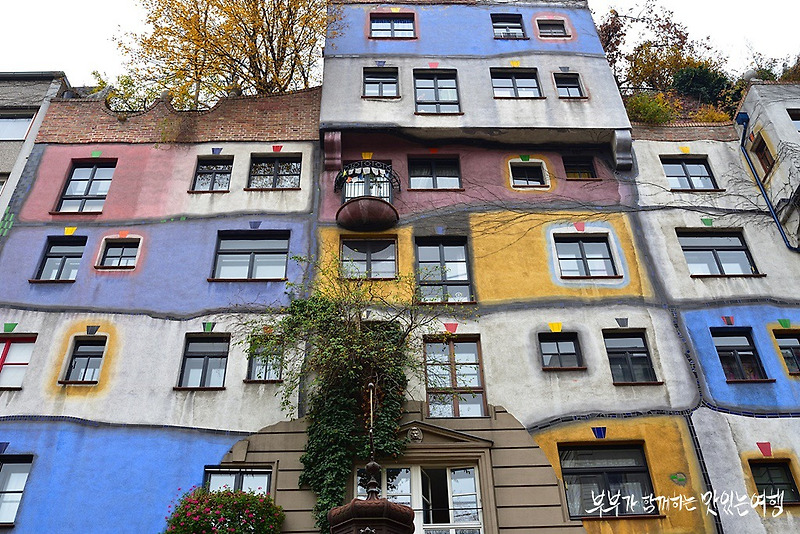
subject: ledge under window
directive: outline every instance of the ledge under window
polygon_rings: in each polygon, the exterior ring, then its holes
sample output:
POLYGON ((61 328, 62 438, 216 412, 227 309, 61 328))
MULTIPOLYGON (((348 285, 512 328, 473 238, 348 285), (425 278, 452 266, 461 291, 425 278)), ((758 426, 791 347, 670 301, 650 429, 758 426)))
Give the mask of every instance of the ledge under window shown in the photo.
POLYGON ((455 305, 459 306, 464 305, 476 305, 477 301, 472 300, 468 301, 453 302, 447 301, 419 301, 418 304, 425 305, 437 305, 435 306, 444 305, 455 305))
POLYGON ((562 275, 560 279, 569 280, 589 280, 596 279, 594 280, 616 279, 623 279, 624 275, 599 276, 568 276, 562 275))
POLYGON ((362 100, 363 99, 370 100, 398 100, 402 98, 402 96, 401 95, 393 96, 375 96, 361 95, 362 100))
POLYGON ((176 386, 172 388, 175 391, 222 391, 226 389, 224 386, 220 387, 192 387, 176 386))
POLYGON ((0 387, 0 391, 17 391, 22 390, 22 386, 12 387, 8 386, 10 387, 0 387))
POLYGON ((244 379, 242 383, 251 384, 279 384, 284 381, 281 379, 244 379))
POLYGON ((707 278, 711 279, 716 278, 760 278, 768 276, 763 273, 751 273, 749 274, 691 274, 690 278, 700 279, 707 278))
POLYGON ((58 284, 73 283, 76 281, 74 280, 63 280, 57 279, 59 280, 39 279, 29 279, 28 282, 31 283, 37 284, 50 283, 58 284))
POLYGON ((286 191, 300 191, 301 189, 300 187, 296 187, 274 188, 258 188, 246 187, 242 190, 250 192, 263 192, 286 191))
POLYGON ((58 380, 58 384, 63 385, 94 385, 98 384, 98 381, 87 381, 65 380, 58 380))
POLYGON ((407 191, 418 192, 441 192, 443 191, 448 192, 462 192, 467 189, 463 188, 408 188, 407 191))
POLYGON ((564 100, 587 100, 590 98, 587 96, 560 96, 557 98, 564 100))
POLYGON ((87 218, 93 216, 97 216, 102 215, 102 211, 86 212, 78 212, 56 211, 50 211, 49 214, 59 216, 75 216, 87 218))
POLYGON ((544 367, 540 368, 544 371, 549 372, 574 371, 584 371, 588 370, 588 366, 576 366, 574 367, 544 367))
POLYGON ((636 382, 613 382, 613 386, 659 386, 665 383, 662 381, 640 381, 636 382))
POLYGON ((464 112, 416 112, 413 114, 420 116, 447 116, 460 115, 464 115, 464 112))
POLYGON ((187 193, 192 194, 211 194, 226 193, 230 193, 230 190, 187 190, 187 193))
POLYGON ((673 193, 718 193, 725 192, 726 189, 717 188, 701 189, 693 189, 675 188, 668 190, 673 193))
POLYGON ((95 265, 94 268, 99 271, 129 271, 135 269, 136 267, 135 265, 117 266, 109 266, 95 265))
POLYGON ((750 383, 773 383, 777 380, 773 378, 765 378, 763 379, 726 379, 726 382, 731 384, 750 383))
POLYGON ((280 282, 287 281, 289 278, 273 278, 269 279, 247 278, 212 278, 210 277, 206 279, 209 282, 280 282))

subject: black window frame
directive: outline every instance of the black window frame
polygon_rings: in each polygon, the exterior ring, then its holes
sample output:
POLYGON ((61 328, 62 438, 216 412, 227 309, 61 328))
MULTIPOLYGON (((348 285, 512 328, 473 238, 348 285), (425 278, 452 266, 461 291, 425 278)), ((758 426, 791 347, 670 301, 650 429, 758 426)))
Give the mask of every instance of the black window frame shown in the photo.
POLYGON ((597 172, 593 157, 589 156, 562 156, 562 161, 565 172, 565 178, 568 180, 596 180, 600 179, 597 172))
MULTIPOLYGON (((490 68, 490 77, 492 82, 493 98, 498 99, 533 99, 544 98, 540 81, 538 75, 538 70, 534 68, 493 68, 490 68), (512 84, 511 88, 514 94, 513 96, 504 96, 496 94, 498 88, 494 82, 501 79, 510 79, 512 84), (532 96, 520 96, 520 88, 517 80, 534 80, 536 94, 532 96)), ((523 87, 522 90, 533 88, 523 87)))
POLYGON ((277 230, 245 230, 241 231, 218 231, 214 262, 212 268, 212 272, 209 281, 279 281, 286 280, 287 274, 289 254, 290 232, 277 230), (284 256, 284 265, 283 276, 278 278, 254 278, 255 261, 258 254, 267 255, 284 256), (246 277, 233 278, 229 277, 218 277, 220 256, 231 255, 244 255, 249 254, 248 272, 246 277), (268 240, 285 240, 286 244, 285 248, 267 249, 260 251, 246 248, 238 249, 221 249, 222 243, 226 241, 250 241, 259 239, 268 240))
POLYGON ((555 248, 556 260, 558 264, 561 279, 605 279, 618 278, 622 276, 616 264, 610 241, 610 235, 605 233, 593 234, 555 234, 553 237, 555 248), (579 243, 581 258, 562 258, 565 260, 575 260, 580 259, 584 271, 588 274, 574 275, 565 275, 561 266, 562 259, 559 255, 558 248, 558 243, 579 243), (608 257, 590 259, 601 259, 610 261, 613 272, 612 274, 593 274, 589 265, 589 261, 585 249, 585 243, 604 243, 608 252, 608 257))
POLYGON ((536 25, 538 36, 543 39, 560 38, 569 38, 570 35, 566 20, 562 19, 536 19, 535 23, 536 25), (548 26, 558 26, 561 31, 555 31, 552 29, 543 30, 542 25, 548 26))
POLYGON ((230 191, 230 182, 232 178, 232 171, 234 160, 233 156, 224 156, 204 157, 198 157, 191 189, 192 192, 222 193, 230 191), (211 175, 210 185, 208 189, 198 189, 198 180, 203 176, 211 175), (224 188, 215 188, 218 176, 227 176, 227 181, 224 188), (223 170, 215 169, 204 169, 203 166, 212 166, 210 165, 221 166, 225 166, 228 168, 223 170))
POLYGON ((263 156, 257 155, 251 155, 250 168, 248 175, 248 183, 247 190, 291 190, 300 189, 302 173, 302 155, 263 156), (272 166, 272 172, 267 174, 254 174, 254 166, 264 164, 272 166), (253 184, 254 177, 263 177, 270 181, 271 186, 267 187, 258 186, 253 184), (298 169, 296 173, 283 173, 281 167, 284 164, 298 165, 298 169), (280 186, 287 177, 291 177, 293 185, 285 186, 280 186))
POLYGON ((761 358, 756 347, 752 333, 752 328, 744 327, 715 327, 710 329, 711 337, 727 382, 756 382, 773 381, 767 375, 761 358), (751 353, 756 365, 754 369, 756 377, 746 377, 746 370, 742 360, 742 354, 751 353), (734 337, 743 337, 747 339, 747 345, 727 345, 723 347, 717 346, 717 339, 734 337), (733 375, 728 374, 722 358, 731 358, 734 364, 733 375))
POLYGON ((340 260, 342 265, 342 275, 347 279, 385 280, 389 280, 397 278, 397 244, 396 239, 388 238, 376 238, 374 239, 342 239, 341 246, 340 260), (391 276, 373 276, 372 268, 373 256, 379 246, 384 246, 389 243, 392 247, 392 260, 394 268, 391 276), (364 262, 364 276, 351 275, 345 266, 346 262, 361 263, 346 257, 345 247, 353 251, 351 244, 358 243, 363 246, 367 246, 368 250, 363 251, 366 255, 364 262))
POLYGON ((453 70, 423 69, 414 71, 415 112, 418 114, 461 114, 460 94, 458 86, 457 71, 453 70), (421 89, 428 89, 418 87, 418 80, 433 80, 434 100, 420 100, 418 92, 421 89), (455 86, 456 100, 442 100, 439 94, 441 90, 451 88, 439 87, 441 80, 452 80, 455 86), (444 105, 454 105, 458 108, 454 111, 442 111, 444 105), (435 111, 420 110, 420 106, 432 106, 436 107, 435 111))
POLYGON ((678 179, 684 179, 689 185, 689 187, 680 187, 669 183, 671 191, 713 191, 720 190, 706 157, 701 157, 660 156, 660 159, 664 173, 669 182, 671 178, 678 179), (671 176, 667 171, 665 165, 680 165, 683 172, 681 176, 671 176), (706 176, 693 174, 689 169, 689 165, 702 165, 707 172, 706 176), (712 187, 703 187, 695 184, 695 179, 701 180, 706 177, 710 180, 712 187))
POLYGON ((800 375, 800 332, 796 331, 772 331, 780 352, 786 365, 789 375, 800 375), (783 346, 781 344, 781 340, 795 340, 794 344, 783 346))
MULTIPOLYGON (((415 260, 420 291, 420 298, 422 303, 475 303, 474 290, 472 284, 472 274, 470 264, 470 258, 468 242, 466 238, 456 237, 439 238, 431 237, 420 237, 415 240, 415 260), (445 247, 462 247, 464 251, 464 260, 466 276, 466 280, 446 280, 446 268, 445 247), (426 271, 422 269, 434 269, 421 266, 419 246, 430 247, 438 246, 439 252, 439 263, 438 272, 442 278, 425 279, 427 276, 433 274, 433 271, 426 271), (470 294, 463 300, 450 300, 450 287, 466 287, 470 294), (440 288, 440 297, 449 297, 436 300, 426 300, 424 292, 425 287, 435 287, 440 288)), ((452 263, 462 263, 460 260, 452 263)))
POLYGON ((219 390, 225 388, 225 381, 227 378, 227 365, 230 354, 230 342, 231 338, 230 334, 221 333, 208 334, 210 333, 192 333, 186 334, 181 364, 178 385, 175 389, 198 389, 219 390), (186 364, 189 359, 202 359, 203 363, 199 385, 187 385, 188 379, 188 375, 186 375, 186 364), (224 369, 222 385, 216 386, 210 386, 211 373, 209 371, 209 365, 211 359, 224 360, 224 369), (225 342, 227 347, 224 353, 221 351, 202 351, 190 352, 190 344, 196 341, 203 342, 220 343, 225 342))
POLYGON ((800 494, 791 469, 791 461, 788 459, 782 459, 776 458, 771 461, 761 460, 749 460, 748 462, 756 489, 759 494, 763 493, 769 502, 769 496, 778 495, 778 491, 783 491, 783 503, 800 503, 800 494), (769 479, 768 485, 763 482, 759 482, 756 468, 765 469, 764 473, 769 479), (780 469, 784 478, 782 481, 776 481, 773 477, 774 473, 770 473, 769 469, 780 469), (786 486, 793 494, 793 498, 786 499, 786 491, 779 486, 786 486))
POLYGON ((522 15, 515 13, 492 13, 491 18, 493 34, 494 39, 501 39, 514 40, 527 39, 527 35, 525 29, 522 15), (507 30, 507 28, 519 28, 519 33, 507 30))
POLYGON ((74 339, 69 362, 62 383, 75 384, 98 384, 105 355, 108 339, 104 336, 86 337, 77 337, 74 339), (92 378, 86 379, 89 368, 96 369, 92 378), (79 360, 86 360, 84 365, 80 368, 77 367, 79 360), (96 367, 91 367, 92 363, 97 363, 96 367))
POLYGON ((232 491, 243 491, 243 476, 250 474, 268 474, 268 480, 267 485, 262 493, 256 491, 256 494, 261 494, 272 495, 273 475, 274 470, 272 466, 254 466, 242 467, 222 465, 205 465, 204 472, 203 486, 210 490, 211 476, 214 474, 234 474, 234 487, 228 489, 232 491))
POLYGON ((800 132, 800 109, 786 109, 792 123, 799 134, 800 132))
POLYGON ((0 454, 0 473, 5 465, 29 465, 25 482, 21 490, 10 490, 0 487, 0 499, 7 494, 19 494, 20 498, 16 508, 13 521, 0 523, 0 528, 5 527, 13 527, 18 516, 19 508, 22 504, 22 499, 31 473, 34 456, 31 454, 0 454))
MULTIPOLYGON (((624 475, 628 474, 645 475, 644 479, 647 483, 644 488, 643 495, 653 495, 654 491, 648 463, 643 445, 616 445, 603 447, 588 445, 559 445, 558 450, 567 503, 567 510, 571 519, 577 519, 589 517, 599 517, 602 511, 598 510, 594 513, 573 514, 569 499, 568 478, 578 476, 594 477, 599 483, 601 494, 608 495, 615 493, 612 489, 610 474, 624 475), (611 466, 565 467, 564 463, 565 455, 571 452, 588 451, 599 451, 603 450, 636 451, 641 458, 643 464, 639 466, 611 466)), ((630 510, 624 499, 620 499, 620 506, 614 509, 613 516, 628 516, 659 515, 658 505, 648 512, 646 509, 638 510, 630 510)), ((610 497, 605 497, 602 503, 604 507, 608 507, 610 497)), ((638 502, 636 504, 643 507, 644 503, 638 502)), ((603 517, 612 515, 606 512, 603 517)))
POLYGON ((689 230, 677 229, 676 234, 682 251, 687 262, 691 277, 733 277, 762 276, 758 270, 744 238, 743 232, 735 230, 715 231, 689 230), (751 273, 726 273, 719 252, 743 252, 749 263, 751 273), (692 273, 690 261, 685 257, 687 252, 710 252, 717 268, 718 273, 692 273), (735 246, 722 244, 714 246, 706 245, 695 245, 687 244, 682 240, 695 238, 702 239, 716 237, 737 237, 740 244, 735 246))
POLYGON ((376 67, 378 68, 364 67, 362 73, 363 82, 362 87, 362 97, 367 98, 400 98, 399 87, 399 74, 397 68, 376 67), (376 86, 378 94, 368 94, 367 89, 368 85, 376 86), (384 87, 394 86, 394 94, 385 94, 384 87))
POLYGON ((577 332, 540 332, 538 335, 539 351, 541 356, 542 369, 547 370, 555 370, 586 369, 579 343, 579 337, 577 332), (573 354, 576 360, 576 365, 565 365, 561 356, 569 356, 573 354), (556 352, 546 352, 542 343, 556 343, 556 352), (571 343, 575 352, 570 352, 562 351, 560 345, 565 342, 571 343), (559 365, 549 365, 546 356, 550 356, 550 362, 554 361, 554 356, 559 365))
POLYGON ((0 172, 0 193, 1 195, 10 177, 10 173, 4 173, 0 172))
POLYGON ((50 282, 74 282, 76 279, 87 241, 87 236, 48 236, 45 248, 37 270, 36 277, 32 280, 50 282), (48 259, 60 258, 60 262, 57 271, 57 276, 54 278, 42 278, 48 259), (78 259, 77 263, 75 267, 75 278, 62 277, 68 259, 78 259), (52 251, 52 249, 59 246, 74 247, 74 248, 81 247, 80 253, 74 251, 57 253, 52 251))
POLYGON ((76 213, 97 214, 102 213, 103 208, 108 195, 108 190, 103 194, 91 194, 89 193, 93 185, 100 182, 108 182, 109 189, 113 179, 113 170, 110 178, 96 178, 98 169, 116 169, 116 160, 111 161, 89 162, 73 162, 67 179, 55 211, 59 213, 76 213), (83 194, 68 194, 70 187, 73 182, 82 182, 86 182, 83 194), (80 201, 79 209, 75 210, 63 210, 65 201, 80 201), (75 179, 75 172, 80 169, 90 169, 90 173, 88 179, 75 179), (87 201, 99 201, 102 200, 102 204, 98 210, 86 210, 87 201))
POLYGON ((464 418, 484 417, 488 415, 488 406, 486 396, 486 385, 483 370, 483 360, 480 339, 477 335, 455 335, 444 338, 440 337, 424 337, 426 401, 426 405, 429 417, 444 418, 464 418), (452 400, 453 416, 431 415, 431 398, 436 396, 448 397, 452 400), (477 415, 463 416, 460 408, 463 398, 468 395, 475 396, 481 395, 481 413, 477 415), (442 344, 447 346, 449 358, 447 364, 437 363, 431 363, 428 356, 427 348, 428 344, 442 344), (460 362, 455 358, 456 352, 455 348, 457 343, 474 344, 476 349, 477 362, 460 362), (478 386, 458 386, 459 367, 478 367, 477 378, 479 382, 478 386), (450 380, 449 384, 437 387, 437 385, 431 386, 429 379, 429 367, 435 367, 447 368, 450 380))
POLYGON ((565 99, 577 99, 586 98, 586 94, 582 84, 579 73, 554 73, 553 77, 558 96, 565 99), (563 83, 569 80, 574 81, 574 83, 563 83), (577 89, 577 94, 572 94, 574 89, 577 89))
POLYGON ((129 238, 108 238, 104 240, 102 250, 97 267, 99 269, 107 269, 111 270, 116 269, 135 269, 137 260, 139 248, 141 244, 141 239, 137 237, 129 238), (121 253, 117 256, 109 256, 109 249, 122 248, 121 253), (108 259, 117 260, 116 264, 105 264, 108 259), (130 264, 122 265, 123 260, 130 260, 130 264))
POLYGON ((417 34, 416 13, 405 12, 403 13, 371 13, 369 20, 369 39, 417 39, 417 34), (389 21, 389 31, 390 35, 374 35, 375 31, 374 24, 379 21, 389 21), (411 21, 412 31, 412 35, 394 35, 404 30, 400 30, 395 27, 398 22, 406 22, 411 21))
POLYGON ((459 157, 447 158, 408 157, 409 190, 427 190, 431 189, 442 190, 462 189, 462 182, 460 168, 460 162, 459 157), (412 186, 412 179, 416 177, 412 173, 412 166, 425 166, 429 168, 430 172, 430 176, 420 176, 423 178, 430 178, 432 182, 432 187, 421 188, 412 186), (445 167, 451 169, 455 169, 457 174, 458 184, 456 187, 439 187, 438 182, 438 177, 440 176, 452 179, 453 176, 443 174, 438 170, 445 167))
POLYGON ((509 163, 510 179, 512 188, 545 188, 549 187, 549 175, 543 162, 539 161, 528 162, 518 161, 513 161, 509 163), (538 170, 531 173, 533 169, 538 170))
POLYGON ((261 383, 279 383, 283 381, 282 375, 283 365, 283 352, 281 348, 277 348, 267 357, 265 362, 263 357, 264 347, 260 350, 251 346, 248 361, 247 377, 244 382, 261 383), (265 373, 262 377, 258 375, 259 367, 263 367, 265 373), (272 364, 277 360, 277 365, 272 364))
POLYGON ((615 330, 613 331, 603 331, 603 337, 604 345, 612 375, 612 380, 615 385, 661 384, 656 375, 651 354, 649 348, 645 331, 637 330, 615 330), (642 341, 642 347, 633 344, 623 347, 608 347, 608 339, 635 339, 642 341), (648 374, 644 379, 636 379, 636 368, 634 358, 647 363, 646 367, 648 374), (619 359, 624 359, 622 375, 615 371, 619 366, 619 359), (645 356, 636 356, 641 353, 645 356))

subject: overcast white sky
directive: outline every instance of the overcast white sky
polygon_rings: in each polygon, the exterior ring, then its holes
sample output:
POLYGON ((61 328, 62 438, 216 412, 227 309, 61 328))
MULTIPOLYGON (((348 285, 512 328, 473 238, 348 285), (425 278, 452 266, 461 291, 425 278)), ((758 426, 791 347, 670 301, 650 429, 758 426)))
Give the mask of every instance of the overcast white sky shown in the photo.
MULTIPOLYGON (((62 70, 74 86, 92 84, 91 70, 98 70, 113 76, 121 73, 123 60, 111 38, 128 31, 141 29, 144 14, 135 0, 21 0, 5 0, 2 10, 2 27, 0 31, 0 71, 33 71, 62 70)), ((740 72, 746 69, 750 56, 748 45, 768 56, 783 57, 800 53, 800 34, 797 30, 797 23, 800 18, 800 4, 796 0, 661 0, 661 4, 674 11, 677 20, 687 25, 693 38, 700 38, 709 35, 716 46, 729 56, 729 70, 740 72)), ((635 4, 637 0, 589 0, 589 6, 597 15, 606 13, 611 5, 622 11, 635 4)))

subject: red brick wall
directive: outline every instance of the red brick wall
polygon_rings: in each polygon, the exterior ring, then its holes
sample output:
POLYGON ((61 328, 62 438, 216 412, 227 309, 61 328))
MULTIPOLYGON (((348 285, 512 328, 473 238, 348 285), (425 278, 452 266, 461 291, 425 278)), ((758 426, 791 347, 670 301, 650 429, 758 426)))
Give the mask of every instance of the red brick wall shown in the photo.
POLYGON ((654 126, 635 123, 633 127, 632 134, 634 140, 667 141, 688 141, 701 140, 724 141, 735 141, 739 139, 738 134, 734 127, 733 123, 689 123, 659 126, 654 126))
POLYGON ((216 141, 282 141, 315 140, 319 138, 320 87, 290 93, 258 97, 236 97, 223 99, 212 109, 205 111, 177 111, 161 100, 147 111, 134 113, 119 113, 109 110, 103 101, 79 99, 57 99, 52 101, 37 136, 37 143, 65 144, 70 143, 194 143, 216 141))

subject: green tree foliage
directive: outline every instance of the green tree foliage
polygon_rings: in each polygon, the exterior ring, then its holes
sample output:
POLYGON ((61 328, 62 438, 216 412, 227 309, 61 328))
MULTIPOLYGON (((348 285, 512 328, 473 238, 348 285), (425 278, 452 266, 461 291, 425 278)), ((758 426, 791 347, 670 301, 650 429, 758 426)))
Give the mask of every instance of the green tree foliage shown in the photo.
POLYGON ((267 495, 241 491, 223 490, 211 492, 204 488, 195 487, 183 494, 167 518, 167 527, 164 534, 210 534, 214 533, 239 534, 279 534, 285 517, 283 510, 267 495))
POLYGON ((680 104, 676 102, 670 96, 663 93, 642 92, 638 92, 627 98, 625 102, 627 112, 631 121, 649 124, 665 124, 671 122, 675 119, 680 108, 680 104))
POLYGON ((693 67, 686 67, 674 73, 672 86, 678 94, 695 98, 703 104, 707 104, 716 105, 721 99, 724 92, 730 88, 732 84, 726 75, 718 70, 710 68, 705 65, 693 67))

